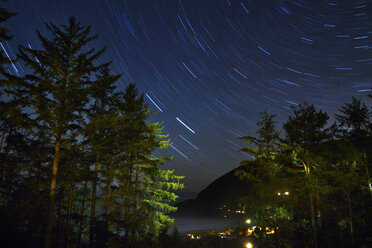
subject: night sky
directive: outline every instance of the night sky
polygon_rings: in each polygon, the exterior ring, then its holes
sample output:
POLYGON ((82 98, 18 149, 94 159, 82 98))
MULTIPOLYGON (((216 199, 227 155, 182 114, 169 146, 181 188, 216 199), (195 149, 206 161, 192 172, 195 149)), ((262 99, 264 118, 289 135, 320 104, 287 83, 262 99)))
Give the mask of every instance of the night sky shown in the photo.
MULTIPOLYGON (((117 86, 122 90, 131 82, 136 82, 151 110, 159 112, 151 121, 164 121, 164 132, 169 134, 173 144, 163 155, 174 156, 173 160, 167 167, 175 169, 177 175, 185 175, 185 191, 197 193, 216 178, 238 166, 240 161, 249 157, 237 151, 245 145, 238 137, 244 135, 253 135, 261 112, 266 109, 277 116, 278 126, 287 120, 291 106, 306 101, 333 115, 343 103, 350 102, 352 95, 370 104, 371 100, 366 99, 372 84, 372 1, 264 0, 165 0, 161 1, 139 0, 16 0, 7 0, 6 9, 19 13, 6 23, 14 36, 13 40, 2 44, 10 57, 14 59, 18 44, 39 48, 40 44, 36 36, 35 28, 46 34, 43 23, 51 21, 57 24, 66 24, 71 15, 84 25, 91 25, 93 33, 99 33, 99 38, 90 45, 99 48, 107 45, 107 51, 101 61, 113 60, 112 71, 123 74, 117 86)), ((21 74, 25 71, 21 64, 15 62, 13 70, 21 74)))

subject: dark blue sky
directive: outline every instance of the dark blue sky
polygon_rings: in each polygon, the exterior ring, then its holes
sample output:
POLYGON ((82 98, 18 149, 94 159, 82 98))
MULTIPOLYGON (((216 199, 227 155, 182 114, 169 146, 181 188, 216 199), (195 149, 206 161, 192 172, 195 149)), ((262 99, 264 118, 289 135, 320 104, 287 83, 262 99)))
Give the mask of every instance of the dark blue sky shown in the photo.
MULTIPOLYGON (((15 39, 2 45, 13 59, 19 44, 40 47, 35 32, 36 28, 45 33, 44 22, 52 21, 57 24, 67 23, 68 17, 75 16, 83 25, 91 25, 93 33, 99 33, 99 39, 90 45, 97 47, 109 46, 103 59, 113 61, 112 71, 124 74, 117 86, 123 90, 129 82, 136 82, 140 90, 146 94, 146 101, 151 109, 160 113, 153 117, 153 121, 164 121, 164 132, 169 134, 173 144, 164 154, 175 156, 168 168, 174 168, 177 174, 185 176, 186 191, 199 191, 219 176, 238 166, 240 161, 248 157, 237 151, 245 144, 237 138, 242 135, 253 135, 261 112, 265 109, 276 114, 279 127, 288 118, 290 106, 307 101, 333 115, 341 105, 355 96, 367 102, 368 90, 372 84, 372 1, 325 1, 303 0, 290 1, 256 0, 165 0, 161 1, 139 0, 26 0, 8 0, 6 8, 19 14, 5 24, 12 30, 15 39)), ((14 64, 18 71, 22 74, 22 65, 14 64)))

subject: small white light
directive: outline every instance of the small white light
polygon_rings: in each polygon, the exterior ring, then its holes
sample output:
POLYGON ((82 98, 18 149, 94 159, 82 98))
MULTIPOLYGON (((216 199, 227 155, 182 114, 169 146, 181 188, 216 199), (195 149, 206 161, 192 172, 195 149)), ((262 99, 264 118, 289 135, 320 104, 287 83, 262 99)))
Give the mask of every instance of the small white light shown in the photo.
POLYGON ((247 242, 245 246, 247 248, 253 248, 253 244, 249 242, 247 242))

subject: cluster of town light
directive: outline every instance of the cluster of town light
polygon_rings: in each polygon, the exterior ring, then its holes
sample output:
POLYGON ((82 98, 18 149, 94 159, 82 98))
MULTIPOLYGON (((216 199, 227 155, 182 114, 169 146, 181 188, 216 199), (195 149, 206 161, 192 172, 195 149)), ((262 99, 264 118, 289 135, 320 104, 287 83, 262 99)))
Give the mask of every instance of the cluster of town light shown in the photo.
MULTIPOLYGON (((254 232, 256 228, 260 230, 262 230, 262 228, 258 226, 253 226, 249 228, 248 227, 246 234, 246 236, 251 236, 253 232, 254 232)), ((274 228, 266 227, 265 226, 264 230, 266 234, 273 234, 275 233, 275 229, 274 228)))
POLYGON ((289 195, 289 192, 287 191, 283 193, 279 192, 277 194, 278 196, 283 195, 289 195))
MULTIPOLYGON (((191 239, 201 239, 201 236, 191 234, 187 234, 187 236, 191 239)), ((253 244, 252 243, 248 241, 249 242, 244 243, 244 248, 253 248, 253 244)), ((226 236, 226 232, 223 233, 225 235, 221 235, 222 233, 221 234, 220 232, 221 238, 225 238, 226 236)), ((227 233, 228 231, 228 235, 232 234, 231 233, 230 234, 228 230, 227 233)))
MULTIPOLYGON (((246 236, 250 236, 254 231, 257 228, 261 230, 262 228, 257 226, 253 226, 247 229, 247 231, 246 236)), ((266 234, 274 234, 275 230, 274 228, 266 227, 264 229, 266 234)), ((226 209, 228 211, 226 212, 233 213, 243 214, 246 212, 243 210, 234 210, 226 209)), ((231 234, 230 230, 225 232, 219 233, 219 234, 221 238, 225 238, 227 236, 231 235, 231 234)), ((251 242, 247 242, 244 244, 244 248, 253 248, 253 244, 251 242)), ((277 195, 280 196, 287 196, 290 194, 287 190, 286 192, 278 192, 277 195)), ((199 239, 202 237, 200 236, 195 235, 191 234, 188 234, 189 238, 194 239, 199 239)), ((251 224, 251 219, 248 219, 244 222, 247 224, 251 224)), ((224 205, 223 206, 219 208, 219 210, 223 210, 228 206, 224 205)), ((228 216, 224 215, 225 218, 228 216)))
POLYGON ((201 236, 197 235, 195 235, 190 233, 186 235, 191 239, 201 239, 201 236))
POLYGON ((235 214, 243 214, 247 213, 243 210, 232 210, 227 207, 229 206, 224 205, 218 208, 223 214, 223 217, 226 218, 230 215, 235 214))

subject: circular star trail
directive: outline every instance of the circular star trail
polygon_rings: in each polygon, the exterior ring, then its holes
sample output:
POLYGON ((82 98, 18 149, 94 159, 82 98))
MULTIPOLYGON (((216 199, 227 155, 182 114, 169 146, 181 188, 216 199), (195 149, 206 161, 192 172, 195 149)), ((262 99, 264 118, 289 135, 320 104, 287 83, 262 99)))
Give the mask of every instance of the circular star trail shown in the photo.
MULTIPOLYGON (((40 46, 34 29, 46 33, 43 22, 66 23, 69 16, 75 16, 84 25, 91 25, 93 33, 99 33, 99 39, 90 45, 98 48, 107 45, 107 51, 102 60, 112 60, 112 71, 123 74, 117 85, 121 91, 131 82, 135 82, 144 95, 150 109, 158 112, 151 121, 164 121, 164 132, 169 134, 173 144, 164 154, 174 156, 173 160, 168 166, 185 177, 186 191, 199 191, 217 177, 238 166, 240 161, 248 157, 237 151, 245 145, 238 137, 244 135, 253 135, 261 112, 266 109, 277 117, 279 127, 289 116, 291 106, 307 101, 332 115, 354 95, 366 102, 372 83, 372 1, 324 1, 302 0, 293 1, 251 0, 240 1, 226 0, 165 0, 161 1, 139 0, 114 1, 108 0, 75 0, 35 1, 13 0, 6 3, 7 9, 19 13, 6 23, 14 35, 12 41, 3 43, 1 49, 7 52, 10 58, 15 58, 17 45, 21 44, 36 48, 40 46)), ((13 70, 23 73, 22 64, 14 63, 13 70)))

